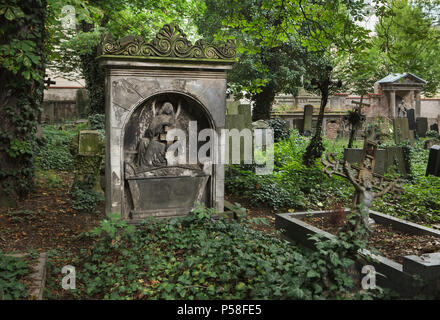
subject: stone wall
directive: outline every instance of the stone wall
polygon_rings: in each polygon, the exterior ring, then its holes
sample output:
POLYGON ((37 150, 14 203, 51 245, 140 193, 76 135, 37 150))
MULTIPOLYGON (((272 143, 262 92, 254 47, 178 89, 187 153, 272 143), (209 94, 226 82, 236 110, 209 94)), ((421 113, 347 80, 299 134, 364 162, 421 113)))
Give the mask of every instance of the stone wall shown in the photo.
POLYGON ((64 121, 65 120, 74 120, 80 117, 80 110, 77 99, 78 91, 81 90, 86 97, 86 92, 84 88, 80 87, 50 87, 44 91, 43 108, 41 116, 41 122, 50 124, 64 121))

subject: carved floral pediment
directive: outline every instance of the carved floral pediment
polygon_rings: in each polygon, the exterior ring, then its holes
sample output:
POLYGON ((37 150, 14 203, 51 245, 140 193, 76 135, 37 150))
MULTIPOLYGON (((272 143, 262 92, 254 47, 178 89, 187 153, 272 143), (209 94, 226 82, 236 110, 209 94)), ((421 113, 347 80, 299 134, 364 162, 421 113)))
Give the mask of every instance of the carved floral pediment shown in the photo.
POLYGON ((141 37, 128 36, 115 41, 108 35, 104 37, 100 47, 100 55, 107 55, 134 56, 148 57, 204 59, 235 60, 236 54, 236 48, 235 43, 232 39, 220 44, 209 44, 203 39, 198 40, 193 44, 188 40, 186 35, 178 25, 174 24, 166 24, 158 33, 154 39, 148 42, 141 37))

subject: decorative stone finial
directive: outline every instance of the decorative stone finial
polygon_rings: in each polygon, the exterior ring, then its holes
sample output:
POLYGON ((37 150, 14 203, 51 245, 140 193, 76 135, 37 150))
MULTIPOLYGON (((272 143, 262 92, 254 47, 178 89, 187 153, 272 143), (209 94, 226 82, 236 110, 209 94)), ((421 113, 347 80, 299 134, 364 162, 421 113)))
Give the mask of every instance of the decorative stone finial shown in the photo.
POLYGON ((178 25, 173 23, 164 25, 163 27, 152 41, 147 42, 141 37, 128 36, 118 40, 114 41, 111 36, 105 36, 101 44, 99 54, 104 55, 131 56, 136 57, 154 57, 171 58, 194 59, 235 60, 236 54, 236 48, 234 40, 229 40, 225 43, 216 45, 208 44, 203 39, 197 40, 194 45, 187 38, 185 34, 178 25))

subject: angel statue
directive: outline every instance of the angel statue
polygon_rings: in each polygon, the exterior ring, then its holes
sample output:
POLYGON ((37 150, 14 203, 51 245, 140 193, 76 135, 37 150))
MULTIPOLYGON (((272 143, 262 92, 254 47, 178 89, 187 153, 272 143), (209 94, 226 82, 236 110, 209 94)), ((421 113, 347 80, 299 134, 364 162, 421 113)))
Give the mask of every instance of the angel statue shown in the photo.
MULTIPOLYGON (((380 197, 389 192, 394 188, 395 184, 393 181, 388 182, 386 187, 379 192, 374 192, 373 189, 374 178, 373 173, 373 169, 371 163, 371 159, 365 157, 363 165, 359 171, 358 177, 356 180, 351 171, 351 166, 346 160, 343 167, 345 175, 356 189, 356 192, 353 205, 355 210, 360 210, 364 226, 367 231, 371 231, 370 226, 374 221, 369 216, 369 210, 375 198, 380 197)), ((358 225, 354 227, 357 229, 358 225)))
POLYGON ((181 109, 181 102, 179 102, 177 113, 175 112, 172 103, 168 102, 163 103, 162 107, 156 116, 156 101, 153 101, 152 106, 153 118, 146 130, 143 137, 139 140, 137 163, 138 167, 165 166, 167 165, 166 156, 165 158, 167 146, 165 139, 161 139, 161 135, 166 134, 166 130, 174 126, 181 109))

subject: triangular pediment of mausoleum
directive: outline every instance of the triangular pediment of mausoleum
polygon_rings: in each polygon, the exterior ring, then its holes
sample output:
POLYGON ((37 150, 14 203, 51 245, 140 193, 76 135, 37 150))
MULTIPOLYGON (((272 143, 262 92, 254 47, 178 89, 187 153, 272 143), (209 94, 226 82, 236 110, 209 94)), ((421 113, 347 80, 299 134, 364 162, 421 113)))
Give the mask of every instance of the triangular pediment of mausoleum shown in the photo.
POLYGON ((377 82, 383 86, 404 84, 409 85, 418 85, 418 86, 426 84, 427 82, 423 79, 411 73, 391 73, 377 82))

